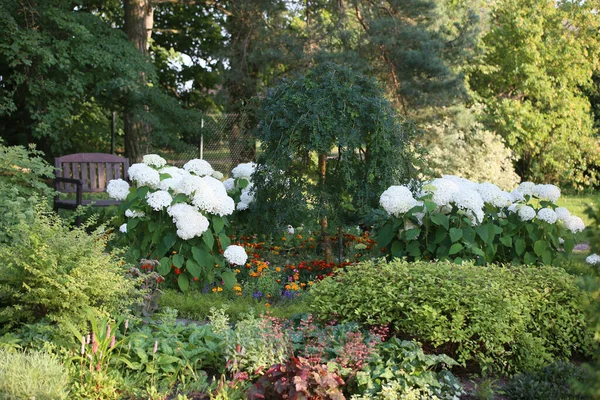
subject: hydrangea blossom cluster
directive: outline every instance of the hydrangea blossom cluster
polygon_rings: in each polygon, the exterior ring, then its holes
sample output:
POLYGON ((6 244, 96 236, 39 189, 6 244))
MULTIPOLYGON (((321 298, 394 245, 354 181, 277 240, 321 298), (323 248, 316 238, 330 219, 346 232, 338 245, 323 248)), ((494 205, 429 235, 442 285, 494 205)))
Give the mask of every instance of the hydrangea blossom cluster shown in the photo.
POLYGON ((594 265, 599 265, 600 263, 600 255, 596 254, 591 254, 586 258, 586 262, 589 264, 594 265))
MULTIPOLYGON (((177 228, 177 235, 182 239, 186 240, 201 236, 209 227, 208 215, 224 216, 231 215, 235 208, 234 200, 228 196, 227 191, 222 182, 212 176, 216 173, 207 161, 195 159, 186 163, 183 168, 168 166, 163 158, 154 154, 150 154, 143 157, 143 163, 133 164, 128 171, 130 178, 139 187, 146 186, 150 188, 145 198, 145 202, 148 208, 137 210, 127 210, 124 215, 129 218, 144 218, 148 212, 166 210, 177 228), (186 194, 188 201, 182 203, 180 198, 177 204, 173 204, 175 196, 179 194, 186 194)), ((108 194, 114 199, 125 200, 130 191, 129 184, 121 179, 110 181, 107 187, 108 194)), ((127 228, 120 227, 121 232, 127 228)))
POLYGON ((256 164, 252 162, 247 163, 242 163, 233 168, 231 172, 232 177, 227 179, 223 183, 228 193, 235 191, 236 187, 236 181, 239 179, 244 179, 249 183, 241 191, 240 200, 236 206, 237 211, 242 211, 248 209, 249 205, 254 201, 254 186, 252 180, 252 176, 256 170, 256 164))
MULTIPOLYGON (((408 186, 393 186, 387 189, 380 197, 380 204, 388 213, 397 217, 419 204, 419 200, 426 196, 430 196, 431 200, 438 206, 437 211, 448 214, 454 206, 466 214, 472 221, 473 225, 481 224, 485 216, 486 204, 498 210, 498 216, 504 218, 510 213, 516 213, 521 221, 531 221, 535 219, 551 224, 560 223, 573 233, 579 232, 585 228, 582 219, 570 215, 569 211, 563 207, 552 208, 548 207, 543 208, 536 213, 535 209, 527 204, 528 198, 535 198, 553 203, 560 198, 560 189, 554 185, 537 185, 532 182, 523 182, 516 189, 509 193, 489 182, 481 183, 472 182, 464 178, 451 175, 445 175, 441 178, 437 178, 423 184, 419 193, 414 197, 408 186)), ((415 214, 420 222, 422 217, 415 214)))
POLYGON ((226 259, 230 264, 235 265, 244 265, 247 260, 247 255, 245 250, 243 247, 236 245, 229 245, 225 250, 223 254, 226 259))

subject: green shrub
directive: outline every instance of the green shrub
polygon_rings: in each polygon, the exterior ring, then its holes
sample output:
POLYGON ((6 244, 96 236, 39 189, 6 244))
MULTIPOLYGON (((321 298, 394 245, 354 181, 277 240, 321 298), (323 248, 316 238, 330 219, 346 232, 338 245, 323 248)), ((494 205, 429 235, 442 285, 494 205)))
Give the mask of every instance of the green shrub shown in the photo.
POLYGON ((34 399, 39 400, 53 400, 66 399, 68 379, 66 370, 56 358, 48 353, 40 352, 10 352, 0 349, 0 398, 8 400, 34 399))
POLYGON ((516 375, 503 387, 503 393, 511 400, 543 399, 564 400, 589 399, 593 398, 578 393, 574 386, 579 385, 587 386, 591 381, 591 376, 583 369, 572 364, 564 362, 558 362, 535 371, 528 372, 516 375))
POLYGON ((32 148, 26 149, 20 146, 6 147, 0 141, 0 216, 0 243, 7 243, 11 241, 10 227, 22 221, 33 223, 35 205, 39 198, 48 197, 53 194, 53 190, 45 184, 44 180, 53 176, 53 168, 40 156, 44 154, 32 148))
POLYGON ((63 336, 70 337, 70 328, 84 329, 87 319, 124 313, 136 300, 135 281, 125 278, 125 270, 120 266, 122 262, 114 253, 106 253, 105 247, 107 236, 98 230, 89 236, 83 228, 71 228, 56 215, 38 208, 33 225, 21 224, 14 228, 15 239, 11 245, 4 244, 0 245, 0 332, 6 331, 19 325, 43 321, 56 323, 63 336))
POLYGON ((591 347, 591 335, 587 327, 584 303, 590 298, 577 285, 574 277, 555 267, 529 267, 475 266, 471 263, 458 265, 447 262, 434 263, 397 261, 389 262, 367 262, 341 271, 312 287, 312 310, 321 318, 333 318, 343 322, 353 320, 366 324, 390 324, 399 335, 415 338, 458 360, 461 364, 476 363, 483 371, 490 369, 511 372, 538 367, 561 357, 567 357, 576 352, 588 352, 591 347))

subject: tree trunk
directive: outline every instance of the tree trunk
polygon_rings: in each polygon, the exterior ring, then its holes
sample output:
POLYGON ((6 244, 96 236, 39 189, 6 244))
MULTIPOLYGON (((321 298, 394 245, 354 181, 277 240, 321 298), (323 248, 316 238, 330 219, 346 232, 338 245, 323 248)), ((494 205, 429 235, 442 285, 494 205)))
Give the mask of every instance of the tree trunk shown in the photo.
MULTIPOLYGON (((328 220, 325 214, 321 219, 320 223, 321 229, 321 245, 323 252, 324 258, 327 263, 333 262, 333 257, 329 234, 327 232, 328 224, 328 220)), ((319 155, 318 160, 318 164, 320 180, 320 185, 323 191, 324 188, 326 175, 326 160, 327 154, 323 153, 319 155)), ((323 208, 327 210, 327 204, 323 204, 323 208)))
MULTIPOLYGON (((125 13, 124 26, 124 30, 128 38, 144 56, 148 56, 149 40, 151 36, 153 25, 153 9, 149 0, 124 0, 124 9, 125 13)), ((125 105, 124 116, 125 148, 126 155, 133 162, 137 162, 141 161, 143 155, 149 151, 150 137, 151 130, 149 125, 140 120, 136 115, 135 111, 136 105, 130 103, 125 105)), ((140 73, 140 85, 146 85, 146 77, 144 73, 140 73)))

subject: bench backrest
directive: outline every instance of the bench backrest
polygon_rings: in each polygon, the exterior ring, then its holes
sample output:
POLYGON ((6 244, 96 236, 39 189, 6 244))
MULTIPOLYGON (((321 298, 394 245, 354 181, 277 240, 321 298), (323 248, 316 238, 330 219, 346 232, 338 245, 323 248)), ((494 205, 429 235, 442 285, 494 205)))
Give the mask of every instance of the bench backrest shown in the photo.
MULTIPOLYGON (((104 192, 109 181, 120 178, 125 180, 129 179, 127 173, 129 166, 129 159, 112 154, 98 153, 78 153, 55 158, 56 177, 60 177, 80 179, 83 183, 83 192, 104 192)), ((71 184, 60 183, 57 188, 60 192, 75 192, 75 186, 71 184)))

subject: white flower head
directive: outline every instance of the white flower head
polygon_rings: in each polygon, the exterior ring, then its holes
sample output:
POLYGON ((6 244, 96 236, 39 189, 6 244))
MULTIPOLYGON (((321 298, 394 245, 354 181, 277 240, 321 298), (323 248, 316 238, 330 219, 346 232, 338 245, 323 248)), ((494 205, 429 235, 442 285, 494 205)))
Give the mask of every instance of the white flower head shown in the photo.
POLYGON ((484 206, 483 200, 477 191, 464 187, 454 193, 452 201, 456 206, 458 208, 467 212, 467 215, 471 218, 474 225, 481 223, 483 220, 485 215, 483 210, 484 206))
POLYGON ((558 220, 562 221, 564 222, 566 218, 567 218, 571 215, 569 210, 567 208, 563 207, 559 207, 555 209, 555 213, 557 214, 558 220))
POLYGON ((218 180, 222 180, 224 176, 223 173, 220 172, 215 170, 211 175, 214 178, 218 180))
POLYGON ((174 190, 180 183, 184 176, 189 176, 188 172, 182 169, 173 166, 169 166, 161 169, 159 171, 160 174, 167 174, 171 177, 162 179, 157 187, 162 190, 174 190))
POLYGON ((549 184, 543 185, 535 185, 533 189, 533 194, 542 200, 546 200, 551 202, 555 202, 559 199, 561 194, 560 190, 557 186, 549 184))
POLYGON ((294 235, 293 234, 295 233, 295 229, 294 228, 292 225, 289 225, 288 224, 287 229, 288 234, 294 235))
POLYGON ((168 207, 167 210, 168 215, 172 217, 177 229, 177 234, 181 239, 186 240, 192 239, 194 237, 200 237, 209 227, 209 220, 192 206, 186 203, 178 203, 168 207))
POLYGON ((522 182, 515 190, 519 192, 524 196, 526 195, 531 196, 533 195, 533 191, 536 185, 532 182, 522 182))
POLYGON ((201 177, 194 175, 188 174, 183 176, 182 176, 180 181, 174 188, 174 192, 177 194, 182 193, 191 196, 197 190, 203 187, 203 182, 201 177))
POLYGON ((125 216, 129 218, 141 218, 145 216, 145 213, 142 211, 133 210, 127 209, 125 212, 125 216))
POLYGON ((160 156, 156 154, 147 154, 149 155, 144 155, 143 158, 142 162, 147 165, 152 167, 159 168, 164 167, 162 166, 166 165, 166 160, 160 156))
POLYGON ((227 180, 223 181, 223 184, 227 192, 230 192, 234 190, 235 188, 235 180, 232 178, 228 178, 227 180))
POLYGON ((453 182, 460 188, 465 188, 473 190, 477 190, 478 184, 467 179, 453 175, 443 175, 442 178, 453 182))
POLYGON ((536 215, 535 209, 531 208, 533 207, 527 206, 526 205, 521 207, 518 210, 518 214, 519 218, 523 221, 528 221, 533 219, 536 215))
POLYGON ((138 187, 143 186, 148 186, 152 188, 156 188, 160 182, 160 177, 158 171, 143 163, 139 163, 129 166, 128 173, 131 180, 136 182, 138 187))
POLYGON ((440 207, 448 205, 452 200, 454 193, 460 190, 460 188, 456 183, 451 180, 443 178, 437 178, 432 181, 424 185, 422 189, 423 194, 432 194, 432 201, 440 207))
POLYGON ((489 182, 478 184, 477 188, 477 192, 481 195, 483 201, 495 207, 500 208, 508 207, 512 203, 510 195, 506 192, 502 191, 499 187, 489 182))
POLYGON ((200 177, 204 176, 211 175, 214 171, 211 165, 207 161, 199 159, 192 159, 186 163, 183 167, 183 169, 200 177))
POLYGON ((550 224, 554 224, 557 221, 558 217, 555 211, 549 208, 543 208, 538 211, 537 218, 550 224))
POLYGON ((388 213, 397 217, 401 214, 405 213, 419 204, 414 198, 410 190, 405 186, 392 186, 385 190, 380 197, 380 204, 388 213))
POLYGON ((525 199, 523 193, 517 189, 514 189, 514 190, 510 192, 510 199, 512 203, 513 203, 526 200, 525 199))
POLYGON ((109 181, 106 190, 109 196, 114 199, 122 201, 125 200, 129 193, 130 187, 129 183, 121 179, 116 179, 109 181))
POLYGON ((126 223, 122 224, 119 228, 119 231, 122 233, 127 233, 127 224, 126 223))
POLYGON ((231 170, 233 178, 245 178, 249 180, 250 180, 252 176, 256 169, 256 165, 254 162, 242 163, 231 170))
POLYGON ((173 200, 171 196, 168 191, 163 190, 159 190, 151 193, 150 192, 146 195, 146 199, 149 206, 155 211, 159 211, 171 205, 173 200))
POLYGON ((596 254, 590 254, 586 259, 587 264, 596 265, 600 264, 600 255, 596 254))
POLYGON ((205 176, 198 182, 198 186, 192 199, 192 204, 200 210, 213 214, 221 216, 232 214, 235 208, 235 204, 232 198, 228 196, 225 188, 222 182, 210 176, 205 176))
POLYGON ((576 216, 570 215, 563 220, 564 223, 566 228, 573 233, 577 233, 582 231, 585 229, 585 225, 582 219, 581 218, 576 216))
POLYGON ((247 255, 245 250, 242 246, 234 245, 229 245, 225 250, 223 254, 226 259, 230 264, 235 265, 244 265, 247 260, 247 255))

